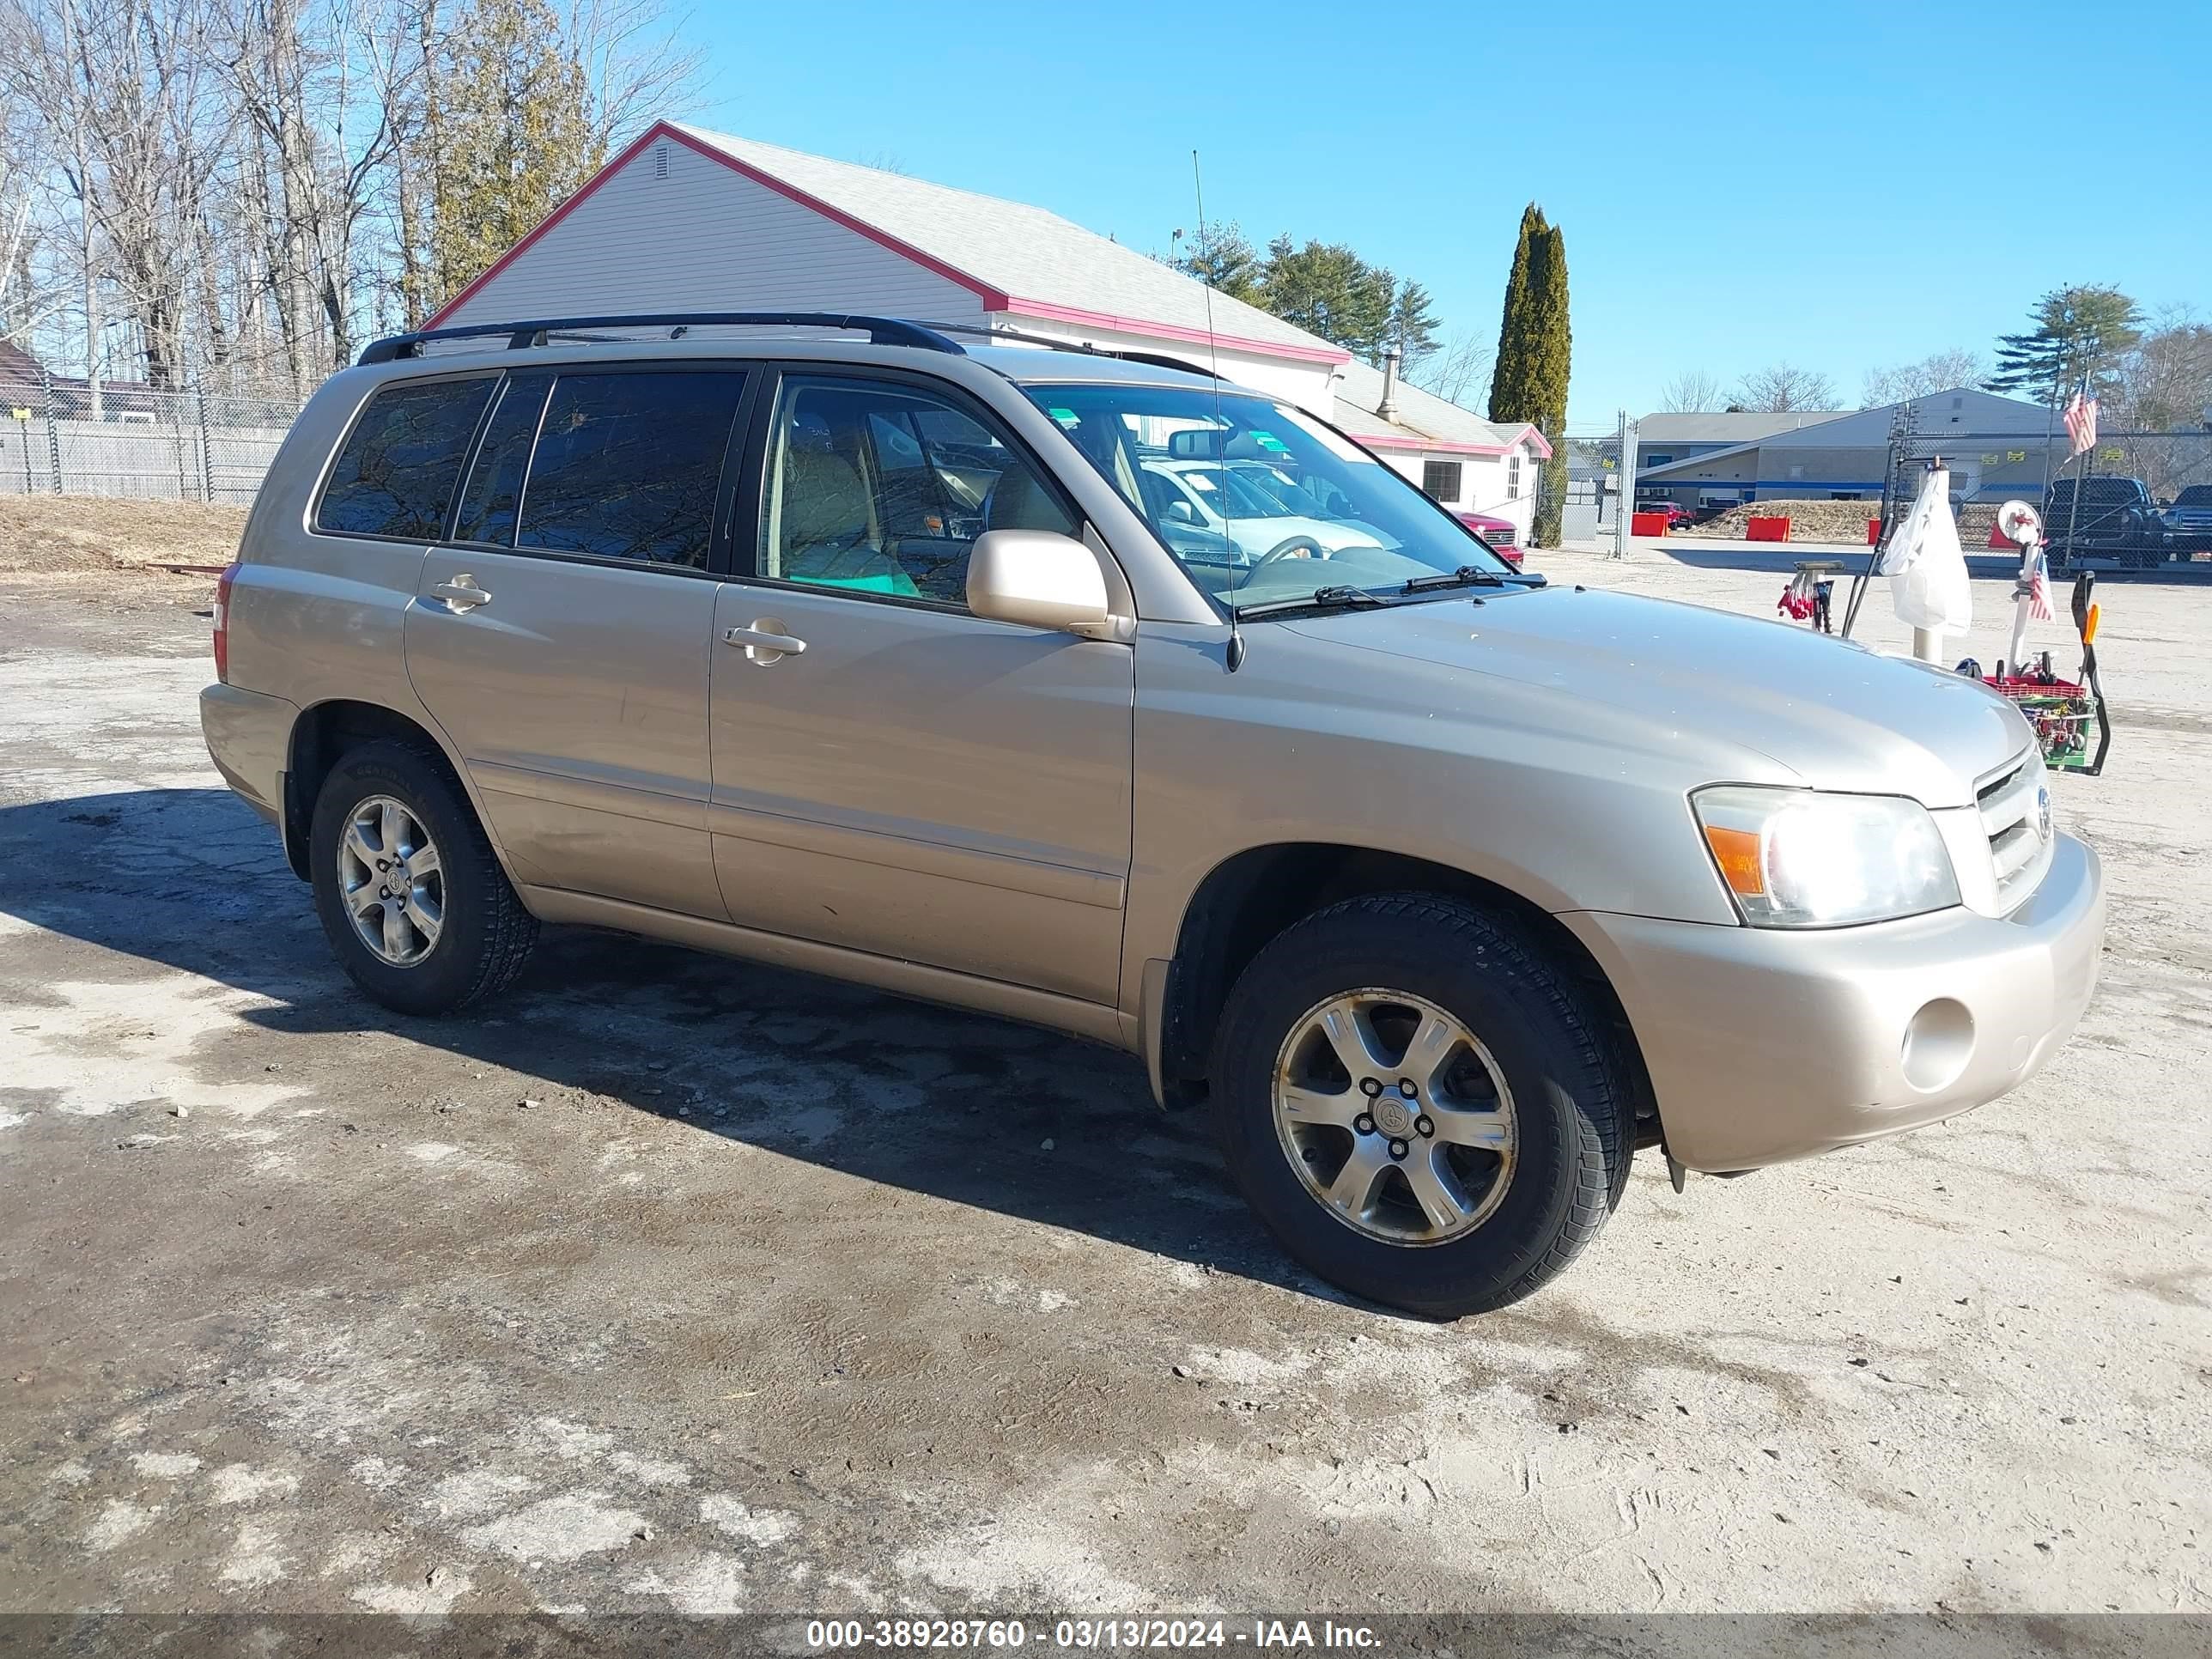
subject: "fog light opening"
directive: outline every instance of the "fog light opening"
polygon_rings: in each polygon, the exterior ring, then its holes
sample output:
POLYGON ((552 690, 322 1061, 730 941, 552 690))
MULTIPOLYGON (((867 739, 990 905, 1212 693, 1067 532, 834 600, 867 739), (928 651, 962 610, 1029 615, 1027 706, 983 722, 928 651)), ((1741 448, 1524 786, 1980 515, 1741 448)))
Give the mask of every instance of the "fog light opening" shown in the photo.
POLYGON ((1962 1074, 1971 1056, 1974 1037, 1973 1020, 1966 1007, 1954 1000, 1946 998, 1933 1000, 1921 1007, 1908 1024, 1901 1043, 1900 1063, 1905 1078, 1913 1089, 1929 1094, 1951 1085, 1962 1074))

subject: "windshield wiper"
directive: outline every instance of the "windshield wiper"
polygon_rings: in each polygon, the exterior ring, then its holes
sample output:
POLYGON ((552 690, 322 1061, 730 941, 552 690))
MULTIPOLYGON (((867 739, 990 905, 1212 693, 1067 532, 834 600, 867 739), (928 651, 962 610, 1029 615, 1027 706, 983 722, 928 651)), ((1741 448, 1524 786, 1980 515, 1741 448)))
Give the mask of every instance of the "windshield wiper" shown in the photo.
POLYGON ((1450 572, 1409 579, 1401 591, 1408 594, 1431 590, 1466 586, 1504 586, 1509 580, 1505 575, 1482 567, 1466 565, 1450 572))
POLYGON ((1297 611, 1360 608, 1379 606, 1386 603, 1380 598, 1358 587, 1342 584, 1318 587, 1307 596, 1237 607, 1235 614, 1242 619, 1297 611))

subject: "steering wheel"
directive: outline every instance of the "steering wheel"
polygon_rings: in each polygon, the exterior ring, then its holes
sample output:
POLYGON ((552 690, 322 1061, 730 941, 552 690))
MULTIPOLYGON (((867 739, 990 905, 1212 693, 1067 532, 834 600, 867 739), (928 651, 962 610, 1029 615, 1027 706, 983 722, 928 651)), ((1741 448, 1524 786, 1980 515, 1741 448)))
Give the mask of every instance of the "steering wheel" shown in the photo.
POLYGON ((1311 537, 1301 535, 1290 538, 1269 550, 1248 567, 1254 573, 1279 560, 1293 557, 1326 559, 1329 555, 1311 537))

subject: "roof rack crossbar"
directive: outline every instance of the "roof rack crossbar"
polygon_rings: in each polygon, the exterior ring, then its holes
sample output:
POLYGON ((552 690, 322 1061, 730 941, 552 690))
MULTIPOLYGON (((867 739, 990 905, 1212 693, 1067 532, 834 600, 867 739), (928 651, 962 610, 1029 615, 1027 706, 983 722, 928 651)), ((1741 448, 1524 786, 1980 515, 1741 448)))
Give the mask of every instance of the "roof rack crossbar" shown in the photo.
POLYGON ((903 319, 860 314, 804 312, 689 313, 597 315, 478 324, 416 331, 378 339, 365 347, 357 361, 363 366, 420 356, 426 343, 507 335, 509 349, 526 349, 545 344, 552 336, 588 329, 622 328, 666 328, 678 333, 698 326, 760 326, 825 328, 866 332, 872 343, 961 354, 963 349, 939 330, 903 319))

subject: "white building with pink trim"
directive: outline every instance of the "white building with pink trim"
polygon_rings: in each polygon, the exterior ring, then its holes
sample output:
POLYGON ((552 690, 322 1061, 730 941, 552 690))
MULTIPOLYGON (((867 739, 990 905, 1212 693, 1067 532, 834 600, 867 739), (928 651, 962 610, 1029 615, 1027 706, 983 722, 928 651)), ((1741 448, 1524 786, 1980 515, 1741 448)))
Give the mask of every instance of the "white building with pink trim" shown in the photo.
POLYGON ((1411 386, 1384 387, 1384 376, 1332 343, 1045 210, 664 120, 651 127, 436 315, 433 325, 596 313, 750 310, 852 311, 1019 331, 1061 341, 1181 356, 1335 422, 1448 505, 1512 520, 1525 538, 1543 437, 1532 428, 1502 428, 1411 386))

